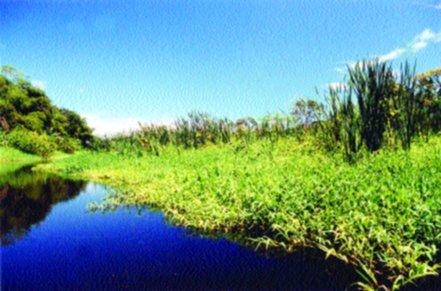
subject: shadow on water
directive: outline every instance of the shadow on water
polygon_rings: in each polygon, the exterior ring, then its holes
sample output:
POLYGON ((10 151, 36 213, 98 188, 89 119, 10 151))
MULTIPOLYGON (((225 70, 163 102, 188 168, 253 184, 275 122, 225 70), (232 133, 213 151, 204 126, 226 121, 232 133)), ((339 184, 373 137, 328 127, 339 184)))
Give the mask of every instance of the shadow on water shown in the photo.
POLYGON ((29 167, 0 178, 1 218, 1 250, 2 290, 113 290, 118 289, 241 290, 336 290, 353 289, 352 284, 360 279, 352 267, 334 258, 325 259, 323 252, 313 249, 301 249, 289 255, 263 253, 219 237, 200 236, 192 230, 170 225, 161 213, 147 208, 123 207, 110 211, 87 211, 87 206, 95 202, 100 203, 110 190, 97 184, 71 181, 34 172, 29 167))
POLYGON ((75 198, 84 188, 87 183, 79 181, 67 181, 55 176, 50 176, 43 173, 36 173, 31 171, 32 166, 27 166, 20 169, 15 172, 0 176, 0 197, 1 209, 0 214, 1 228, 0 237, 1 245, 10 245, 25 235, 33 225, 42 222, 49 213, 54 205, 60 202, 75 198))

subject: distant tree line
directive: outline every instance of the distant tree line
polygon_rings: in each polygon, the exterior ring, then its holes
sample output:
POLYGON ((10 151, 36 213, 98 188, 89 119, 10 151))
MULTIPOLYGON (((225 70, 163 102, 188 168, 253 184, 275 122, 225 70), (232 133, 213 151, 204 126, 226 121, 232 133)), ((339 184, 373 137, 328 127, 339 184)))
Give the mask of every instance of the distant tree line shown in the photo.
POLYGON ((54 149, 71 152, 80 147, 84 147, 99 150, 114 150, 125 153, 142 152, 152 152, 158 155, 165 146, 171 145, 184 148, 199 148, 209 144, 221 144, 236 143, 239 149, 258 139, 266 139, 273 142, 282 137, 291 136, 301 139, 311 137, 328 151, 342 150, 349 161, 353 161, 362 153, 366 151, 374 152, 385 146, 393 148, 399 147, 409 149, 413 140, 418 136, 428 139, 430 135, 441 131, 441 68, 420 74, 415 74, 415 67, 406 63, 401 65, 398 71, 394 71, 391 64, 375 60, 358 62, 355 66, 348 66, 348 81, 340 86, 329 88, 325 95, 325 102, 304 98, 297 100, 288 114, 270 114, 258 120, 248 116, 235 121, 225 118, 219 119, 202 112, 191 112, 186 117, 180 118, 171 126, 157 125, 141 125, 139 130, 129 133, 101 139, 93 136, 92 131, 81 117, 75 112, 54 106, 46 95, 44 91, 34 86, 12 67, 3 67, 0 77, 0 141, 26 151, 44 155, 54 149))

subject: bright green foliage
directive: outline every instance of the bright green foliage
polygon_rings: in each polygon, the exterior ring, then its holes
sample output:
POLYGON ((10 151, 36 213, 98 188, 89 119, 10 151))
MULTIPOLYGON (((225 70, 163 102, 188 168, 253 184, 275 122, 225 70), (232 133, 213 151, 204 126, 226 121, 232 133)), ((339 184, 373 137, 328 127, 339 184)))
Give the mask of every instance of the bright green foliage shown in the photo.
POLYGON ((38 166, 54 173, 101 182, 120 190, 119 194, 108 199, 109 205, 147 205, 160 208, 175 222, 204 231, 234 234, 235 238, 258 247, 277 247, 289 252, 300 246, 313 246, 357 266, 364 281, 358 285, 365 288, 380 288, 383 283, 390 288, 397 288, 420 277, 435 274, 440 266, 441 222, 441 89, 438 71, 416 76, 407 63, 396 76, 389 65, 377 62, 364 62, 349 70, 350 82, 337 90, 329 89, 328 107, 308 99, 296 102, 290 115, 271 114, 258 121, 244 117, 234 122, 195 112, 179 120, 172 126, 141 126, 139 131, 106 139, 89 141, 89 130, 77 114, 52 107, 43 93, 9 72, 7 77, 0 77, 0 127, 0 144, 10 144, 25 151, 47 156, 48 144, 71 153, 81 145, 94 147, 94 152, 84 151, 57 157, 52 163, 38 166))
POLYGON ((46 158, 53 150, 57 148, 56 146, 50 139, 46 134, 39 134, 35 132, 19 128, 16 128, 6 135, 6 140, 8 145, 20 150, 26 153, 35 154, 39 155, 46 158))
MULTIPOLYGON (((89 146, 93 141, 92 131, 87 125, 85 121, 76 113, 65 109, 60 109, 53 105, 43 90, 35 87, 12 68, 10 67, 3 67, 0 77, 0 132, 6 133, 13 132, 15 128, 19 128, 33 132, 32 136, 41 135, 40 140, 46 139, 45 135, 56 136, 58 140, 67 139, 61 142, 62 146, 58 149, 66 148, 66 144, 73 145, 72 138, 78 141, 84 146, 89 146)), ((21 147, 29 151, 29 145, 24 147, 22 143, 21 147)), ((74 146, 67 147, 69 151, 74 150, 74 146)), ((38 150, 33 152, 37 153, 42 151, 38 150)), ((19 141, 14 141, 14 146, 19 141)))
POLYGON ((10 148, 11 147, 0 146, 0 175, 8 172, 12 172, 25 165, 35 163, 41 159, 34 155, 26 154, 16 149, 10 148))
POLYGON ((439 265, 441 238, 441 137, 434 137, 428 142, 417 143, 410 151, 396 150, 381 150, 374 154, 367 154, 355 164, 348 164, 341 155, 321 151, 312 140, 308 139, 301 143, 292 138, 283 138, 273 143, 268 140, 258 141, 239 151, 235 145, 210 146, 197 150, 180 151, 173 147, 166 147, 160 157, 153 155, 140 156, 129 154, 80 152, 42 167, 49 171, 96 181, 111 185, 122 191, 116 196, 109 198, 108 203, 114 204, 148 205, 162 209, 174 222, 208 232, 234 233, 247 242, 259 247, 276 247, 289 251, 303 245, 312 245, 357 266, 366 279, 369 286, 378 287, 382 284, 398 287, 418 277, 435 273, 439 265))

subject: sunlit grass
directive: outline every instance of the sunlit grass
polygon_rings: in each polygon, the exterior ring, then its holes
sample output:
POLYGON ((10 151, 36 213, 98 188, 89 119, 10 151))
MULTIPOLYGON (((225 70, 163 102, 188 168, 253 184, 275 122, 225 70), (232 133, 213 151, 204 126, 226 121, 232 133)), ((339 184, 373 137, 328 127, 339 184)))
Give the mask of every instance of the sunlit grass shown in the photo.
POLYGON ((4 147, 0 146, 0 175, 5 173, 14 171, 27 164, 31 164, 39 161, 40 159, 39 157, 32 155, 26 154, 18 150, 8 147, 4 147))
POLYGON ((374 154, 367 154, 354 165, 346 163, 343 155, 324 153, 309 142, 300 143, 290 138, 282 139, 275 143, 260 141, 243 148, 234 145, 210 146, 197 150, 180 151, 174 148, 167 148, 161 156, 149 155, 123 155, 115 153, 78 152, 74 155, 61 157, 51 164, 42 166, 45 170, 73 177, 93 180, 113 186, 120 191, 118 195, 109 199, 108 203, 118 205, 122 204, 147 205, 160 208, 176 223, 208 232, 238 233, 250 243, 261 248, 277 247, 289 251, 303 245, 315 246, 332 255, 356 265, 365 278, 365 286, 378 287, 382 284, 398 287, 419 277, 436 273, 439 263, 439 251, 441 239, 441 137, 435 137, 428 143, 415 144, 410 151, 396 151, 382 150, 374 154))

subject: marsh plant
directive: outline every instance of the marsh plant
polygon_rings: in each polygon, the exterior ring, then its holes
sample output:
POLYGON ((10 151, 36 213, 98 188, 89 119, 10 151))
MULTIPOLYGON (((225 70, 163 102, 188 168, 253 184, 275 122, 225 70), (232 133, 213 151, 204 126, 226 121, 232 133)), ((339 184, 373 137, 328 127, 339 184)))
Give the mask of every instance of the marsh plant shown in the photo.
POLYGON ((255 141, 268 140, 272 145, 280 138, 294 136, 300 141, 312 138, 327 151, 342 151, 347 161, 354 162, 361 158, 363 152, 377 152, 381 147, 410 149, 413 140, 419 136, 428 137, 439 132, 441 128, 441 70, 433 70, 417 76, 415 66, 406 62, 402 65, 395 71, 392 65, 378 60, 360 61, 353 66, 348 66, 348 74, 347 81, 337 88, 331 86, 325 96, 326 103, 304 98, 297 100, 288 114, 281 113, 269 114, 260 119, 249 117, 241 118, 235 121, 224 118, 213 117, 206 113, 194 111, 183 117, 178 119, 171 125, 141 125, 139 130, 125 135, 121 135, 101 141, 102 148, 111 149, 123 153, 138 153, 149 152, 158 156, 168 146, 187 149, 198 149, 209 145, 228 144, 237 144, 239 148, 245 148, 255 141))
POLYGON ((439 132, 439 121, 441 110, 438 72, 419 76, 415 75, 415 67, 406 62, 400 66, 400 71, 395 73, 391 65, 377 61, 361 61, 352 67, 348 67, 349 82, 340 88, 329 88, 325 110, 324 118, 320 120, 322 132, 322 140, 328 149, 343 148, 348 160, 353 161, 355 156, 363 149, 372 152, 378 151, 381 147, 388 146, 393 148, 398 146, 407 150, 411 147, 412 140, 419 135, 427 135, 439 132))

